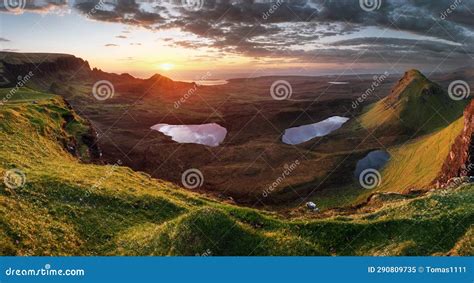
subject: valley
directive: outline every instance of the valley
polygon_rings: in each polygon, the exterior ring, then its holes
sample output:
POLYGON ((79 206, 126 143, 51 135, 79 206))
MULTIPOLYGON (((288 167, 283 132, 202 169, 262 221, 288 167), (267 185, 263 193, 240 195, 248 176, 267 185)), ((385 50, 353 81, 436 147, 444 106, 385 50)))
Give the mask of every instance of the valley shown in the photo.
MULTIPOLYGON (((291 218, 286 218, 273 213, 222 203, 185 190, 167 182, 151 178, 147 175, 119 165, 96 165, 82 162, 90 157, 87 151, 72 155, 64 147, 62 140, 76 141, 78 147, 88 127, 87 123, 68 108, 63 99, 55 96, 38 100, 24 99, 11 102, 0 110, 1 128, 0 173, 4 174, 12 166, 23 169, 27 179, 24 186, 12 189, 3 187, 0 196, 0 252, 7 255, 196 255, 209 250, 214 255, 471 255, 474 186, 466 185, 453 189, 445 189, 419 196, 395 194, 375 194, 365 206, 341 211, 327 211, 321 215, 305 212, 291 218), (73 127, 62 127, 71 123, 77 124, 75 131, 73 127), (70 115, 74 118, 70 121, 63 120, 70 115)), ((32 99, 37 99, 32 92, 32 99)))
MULTIPOLYGON (((341 190, 366 196, 367 192, 361 189, 354 175, 357 162, 373 150, 393 150, 449 125, 461 117, 465 102, 456 103, 447 98, 442 101, 424 101, 425 97, 411 98, 417 92, 438 90, 419 72, 388 75, 360 106, 353 108, 354 101, 372 85, 374 75, 346 76, 337 79, 349 84, 329 84, 327 77, 286 77, 292 88, 291 98, 284 100, 274 100, 269 90, 275 78, 269 77, 229 80, 227 85, 201 86, 190 83, 175 82, 159 75, 143 80, 124 74, 120 75, 105 73, 96 69, 91 70, 87 62, 74 57, 58 58, 47 64, 43 63, 30 83, 37 89, 63 96, 81 116, 90 120, 98 134, 98 145, 102 150, 104 162, 112 164, 118 160, 135 170, 146 172, 156 178, 172 181, 181 186, 182 173, 191 168, 200 169, 204 178, 203 186, 196 190, 225 200, 230 197, 239 204, 250 206, 267 206, 268 210, 290 202, 299 205, 315 194, 326 207, 339 207, 340 203, 331 204, 331 199, 325 195, 341 195, 341 190), (175 142, 172 138, 151 129, 155 124, 196 125, 215 123, 227 130, 226 139, 217 147, 175 142), (287 129, 320 122, 332 116, 339 116, 351 119, 335 132, 297 145, 285 144, 282 140, 287 129), (94 83, 102 80, 110 81, 114 87, 114 96, 100 102, 90 94, 94 83), (301 164, 268 197, 262 197, 263 190, 272 184, 286 167, 297 159, 301 164), (396 105, 399 96, 405 94, 410 103, 396 105), (410 116, 404 112, 422 116, 410 116), (375 106, 369 106, 379 100, 375 106)), ((13 54, 6 54, 6 69, 15 77, 29 67, 13 54)), ((421 182, 407 183, 402 187, 396 187, 397 191, 422 188, 429 189, 431 179, 421 182)), ((439 167, 446 157, 445 153, 437 159, 439 167)), ((447 142, 446 151, 455 137, 455 133, 447 142)), ((441 86, 448 82, 439 74, 441 86)), ((396 164, 396 155, 391 164, 396 164)))
POLYGON ((184 82, 176 82, 160 75, 141 80, 126 74, 113 74, 90 68, 88 62, 71 55, 50 54, 46 62, 37 61, 40 55, 2 52, 0 58, 5 82, 1 88, 0 97, 9 97, 0 108, 0 173, 4 175, 14 168, 21 168, 27 182, 16 188, 2 187, 0 219, 0 253, 5 254, 29 255, 195 255, 210 250, 216 255, 471 255, 474 186, 465 181, 456 186, 447 186, 452 178, 462 176, 460 171, 470 153, 467 145, 457 143, 470 121, 469 100, 456 101, 449 98, 445 89, 453 75, 471 81, 470 70, 462 69, 450 74, 434 74, 428 78, 417 70, 409 70, 403 74, 390 74, 375 91, 354 107, 354 103, 372 84, 375 75, 349 75, 338 78, 316 77, 286 77, 293 90, 286 100, 275 100, 270 93, 271 84, 280 77, 232 79, 226 84, 208 86, 184 82), (318 123, 335 116, 345 120, 310 139, 303 137, 297 142, 285 142, 285 130, 318 123), (379 170, 381 182, 368 189, 360 185, 359 172, 372 168, 379 170), (197 168, 202 175, 202 185, 191 189, 183 188, 183 172, 197 168), (98 99, 90 92, 98 81, 109 81, 114 89, 98 99), (182 125, 208 125, 218 125, 227 132, 210 137, 206 129, 182 125), (34 74, 23 87, 15 89, 16 78, 30 71, 34 74), (307 209, 305 205, 310 200, 322 210, 317 213, 307 209), (456 163, 459 155, 465 161, 456 163))

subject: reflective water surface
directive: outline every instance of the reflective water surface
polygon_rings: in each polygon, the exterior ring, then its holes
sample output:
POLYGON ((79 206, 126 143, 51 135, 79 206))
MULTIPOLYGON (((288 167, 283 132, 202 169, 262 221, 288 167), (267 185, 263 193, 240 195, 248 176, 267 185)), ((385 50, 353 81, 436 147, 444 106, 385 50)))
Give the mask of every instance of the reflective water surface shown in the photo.
POLYGON ((151 127, 152 130, 158 131, 166 135, 171 137, 173 141, 180 143, 192 143, 205 145, 213 147, 219 146, 220 143, 222 143, 226 136, 227 132, 226 128, 223 127, 215 123, 208 123, 210 124, 194 125, 180 125, 158 124, 151 127))
POLYGON ((374 169, 378 170, 382 168, 390 159, 390 155, 387 151, 383 150, 375 150, 366 155, 365 157, 357 162, 355 173, 354 172, 355 177, 359 177, 362 171, 366 170, 367 169, 374 169))
POLYGON ((306 142, 316 137, 320 137, 325 136, 338 129, 345 123, 349 120, 349 118, 338 116, 334 116, 317 123, 286 129, 282 139, 283 143, 294 145, 306 142))

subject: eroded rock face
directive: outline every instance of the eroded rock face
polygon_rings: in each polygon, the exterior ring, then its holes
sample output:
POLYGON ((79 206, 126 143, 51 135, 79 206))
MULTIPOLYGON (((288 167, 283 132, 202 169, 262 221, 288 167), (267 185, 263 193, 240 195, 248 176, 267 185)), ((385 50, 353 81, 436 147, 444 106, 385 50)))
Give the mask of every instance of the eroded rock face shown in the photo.
MULTIPOLYGON (((66 73, 71 73, 78 77, 86 76, 90 71, 90 67, 88 62, 80 58, 70 55, 60 54, 56 54, 49 56, 41 56, 41 54, 32 54, 29 56, 21 56, 15 53, 1 53, 2 55, 0 60, 2 65, 1 75, 9 80, 13 86, 18 82, 18 76, 24 76, 31 72, 34 78, 49 76, 53 74, 66 73)), ((65 76, 65 80, 69 77, 65 76)))
POLYGON ((474 142, 473 138, 474 132, 474 99, 464 111, 464 127, 462 132, 456 139, 446 160, 443 165, 442 170, 439 176, 435 181, 436 186, 440 187, 448 183, 450 179, 455 177, 470 176, 474 175, 474 142))

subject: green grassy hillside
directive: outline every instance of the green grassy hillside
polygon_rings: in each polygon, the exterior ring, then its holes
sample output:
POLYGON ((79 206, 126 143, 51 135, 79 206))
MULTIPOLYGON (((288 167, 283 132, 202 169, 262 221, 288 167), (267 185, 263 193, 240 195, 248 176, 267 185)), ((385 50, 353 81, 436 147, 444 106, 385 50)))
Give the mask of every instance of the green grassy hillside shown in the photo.
POLYGON ((448 156, 456 137, 460 135, 464 125, 464 119, 460 118, 449 126, 437 132, 423 136, 411 141, 389 149, 391 160, 385 167, 382 172, 383 178, 383 182, 377 191, 406 192, 409 189, 415 189, 428 188, 440 173, 444 162, 448 156))
POLYGON ((90 157, 82 141, 83 135, 89 130, 87 122, 73 112, 61 98, 44 94, 40 97, 27 89, 22 89, 23 99, 11 101, 0 107, 0 176, 4 176, 9 170, 20 169, 26 177, 23 187, 9 188, 0 181, 0 254, 5 255, 194 255, 199 254, 222 255, 419 255, 442 254, 472 254, 472 224, 474 220, 474 187, 467 185, 448 191, 439 191, 415 198, 401 195, 379 195, 361 209, 344 211, 328 211, 321 215, 307 212, 295 219, 287 219, 272 213, 220 203, 186 191, 172 184, 151 178, 145 174, 118 165, 96 165, 83 162, 90 157), (71 144, 82 149, 73 154, 67 149, 71 144))
POLYGON ((397 193, 407 193, 411 190, 430 190, 435 180, 440 174, 443 165, 448 156, 455 139, 460 135, 464 125, 464 118, 460 118, 447 127, 438 131, 415 138, 407 142, 388 148, 391 157, 388 163, 380 170, 381 176, 381 182, 379 186, 371 190, 361 190, 358 183, 348 188, 339 195, 340 203, 359 203, 363 202, 372 194, 376 192, 397 193))
POLYGON ((430 133, 445 127, 460 117, 468 101, 456 101, 450 98, 447 92, 442 89, 439 85, 429 80, 417 70, 409 70, 392 90, 390 95, 370 106, 368 108, 360 118, 362 126, 370 129, 387 130, 391 132, 398 130, 413 135, 430 133))

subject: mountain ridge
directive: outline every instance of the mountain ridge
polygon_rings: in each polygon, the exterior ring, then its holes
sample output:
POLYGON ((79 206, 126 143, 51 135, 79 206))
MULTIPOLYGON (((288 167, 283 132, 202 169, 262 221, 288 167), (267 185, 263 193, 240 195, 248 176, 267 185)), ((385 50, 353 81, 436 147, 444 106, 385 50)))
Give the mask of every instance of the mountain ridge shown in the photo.
POLYGON ((368 107, 361 117, 361 122, 364 127, 371 129, 400 131, 412 135, 426 134, 447 126, 462 115, 463 111, 467 104, 467 101, 458 101, 451 99, 447 92, 440 86, 426 78, 420 71, 412 69, 404 73, 404 75, 395 85, 388 96, 368 107))
MULTIPOLYGON (((88 61, 70 54, 52 53, 30 53, 0 52, 0 74, 7 82, 0 85, 4 87, 15 86, 19 76, 24 76, 30 72, 34 73, 31 79, 33 83, 38 82, 39 86, 48 80, 57 80, 58 82, 70 80, 73 76, 75 80, 97 81, 100 80, 108 80, 115 84, 120 88, 122 84, 142 84, 144 89, 153 87, 157 88, 162 87, 169 89, 187 86, 191 88, 192 84, 173 80, 160 74, 155 74, 145 79, 137 78, 127 73, 119 74, 102 71, 101 69, 91 67, 88 61)), ((48 90, 51 86, 45 86, 42 90, 48 90)))

